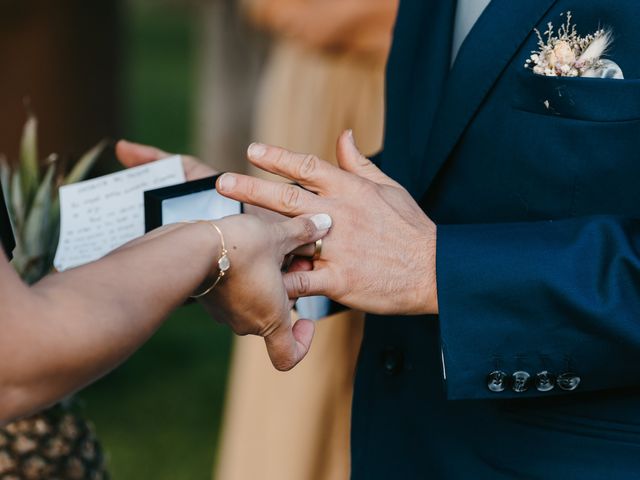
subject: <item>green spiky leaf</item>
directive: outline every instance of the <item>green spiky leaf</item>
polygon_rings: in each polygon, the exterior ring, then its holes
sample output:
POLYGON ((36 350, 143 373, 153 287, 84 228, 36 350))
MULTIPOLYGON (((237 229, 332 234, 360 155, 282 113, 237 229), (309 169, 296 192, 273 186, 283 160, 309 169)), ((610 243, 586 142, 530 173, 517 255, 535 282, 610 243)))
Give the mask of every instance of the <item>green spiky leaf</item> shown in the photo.
POLYGON ((11 168, 8 161, 6 157, 0 154, 0 183, 8 201, 10 188, 11 178, 11 168))
POLYGON ((22 193, 26 202, 25 208, 28 209, 38 188, 40 172, 39 171, 39 166, 37 142, 37 137, 38 123, 35 116, 31 115, 28 118, 23 130, 20 151, 20 157, 19 170, 21 174, 21 179, 22 193))
POLYGON ((83 155, 63 181, 63 185, 75 183, 84 179, 87 175, 107 145, 107 140, 103 140, 83 155))
POLYGON ((20 150, 20 163, 14 167, 4 157, 0 156, 0 179, 2 183, 14 229, 17 244, 14 253, 13 265, 27 283, 33 283, 51 271, 59 235, 60 210, 58 186, 80 181, 85 178, 107 145, 107 141, 102 141, 82 156, 67 176, 62 176, 63 165, 57 161, 57 155, 51 155, 46 162, 39 162, 37 144, 38 123, 34 116, 30 115, 24 127, 20 150))
POLYGON ((21 174, 20 170, 15 170, 13 174, 9 191, 9 196, 10 200, 9 205, 10 212, 13 220, 17 235, 20 235, 24 223, 26 208, 22 187, 21 174))
POLYGON ((38 189, 31 208, 25 222, 22 238, 23 243, 20 247, 21 251, 26 257, 27 263, 26 267, 33 269, 33 274, 29 271, 24 272, 26 281, 31 282, 37 280, 41 275, 43 268, 48 268, 43 263, 48 256, 48 251, 52 249, 51 243, 54 241, 51 237, 51 218, 50 214, 53 183, 53 179, 55 171, 55 165, 51 164, 48 169, 38 189))

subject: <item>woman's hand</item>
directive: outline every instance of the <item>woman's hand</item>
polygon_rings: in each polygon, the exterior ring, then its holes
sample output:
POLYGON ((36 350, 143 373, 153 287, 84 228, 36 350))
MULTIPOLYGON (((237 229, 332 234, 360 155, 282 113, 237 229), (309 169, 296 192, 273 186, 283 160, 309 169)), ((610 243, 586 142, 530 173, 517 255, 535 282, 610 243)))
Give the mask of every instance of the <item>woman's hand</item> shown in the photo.
MULTIPOLYGON (((217 222, 224 234, 231 261, 231 268, 217 287, 201 301, 216 321, 227 324, 239 335, 252 334, 264 336, 271 359, 275 367, 281 370, 288 370, 297 364, 307 353, 314 332, 314 323, 307 320, 300 320, 292 326, 290 312, 294 303, 286 294, 280 269, 285 255, 302 245, 314 242, 327 233, 331 219, 327 215, 314 220, 325 222, 325 227, 318 229, 309 216, 289 220, 285 217, 248 204, 246 211, 255 215, 245 215, 230 217, 217 222)), ((118 158, 125 167, 133 167, 165 158, 171 154, 154 147, 120 140, 115 148, 118 158)), ((190 181, 214 175, 217 171, 193 157, 182 155, 185 178, 190 181)), ((288 272, 303 271, 311 268, 310 261, 300 258, 289 268, 288 272)), ((216 279, 219 250, 215 250, 214 258, 210 259, 212 270, 209 282, 202 287, 206 288, 216 279)), ((138 241, 144 241, 178 226, 169 226, 146 235, 138 241)), ((206 225, 190 225, 191 228, 206 228, 205 233, 214 239, 216 232, 206 225)))
MULTIPOLYGON (((141 165, 169 157, 171 154, 154 147, 130 142, 121 139, 116 145, 116 155, 123 166, 129 168, 141 165)), ((185 176, 188 181, 196 180, 212 176, 218 173, 215 169, 201 162, 194 157, 186 155, 181 155, 185 176)))
MULTIPOLYGON (((278 223, 268 223, 253 215, 240 215, 226 218, 216 222, 223 233, 231 266, 217 286, 201 301, 213 318, 228 325, 238 335, 252 334, 264 337, 269 355, 274 366, 279 370, 286 371, 294 367, 307 354, 314 332, 314 322, 302 319, 292 325, 291 312, 294 303, 288 297, 281 270, 285 255, 306 244, 312 243, 326 235, 331 225, 331 219, 328 215, 320 214, 312 216, 300 217, 278 223)), ((219 250, 210 261, 214 266, 211 276, 204 285, 203 289, 212 284, 218 276, 217 261, 220 255, 219 250)), ((217 232, 209 225, 201 223, 199 228, 208 229, 207 234, 217 237, 217 232)))

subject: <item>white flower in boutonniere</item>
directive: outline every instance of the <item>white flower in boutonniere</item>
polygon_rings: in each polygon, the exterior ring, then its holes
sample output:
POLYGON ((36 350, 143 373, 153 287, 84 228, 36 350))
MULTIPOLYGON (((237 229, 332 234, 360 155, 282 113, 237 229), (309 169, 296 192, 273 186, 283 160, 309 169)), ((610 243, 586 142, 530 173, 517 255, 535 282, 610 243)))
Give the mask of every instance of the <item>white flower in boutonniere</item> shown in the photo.
POLYGON ((583 37, 578 34, 576 25, 572 23, 572 15, 570 11, 566 13, 566 22, 555 32, 553 23, 549 22, 544 33, 546 41, 538 29, 533 29, 538 37, 539 50, 533 51, 531 56, 526 61, 525 67, 531 69, 535 74, 549 76, 612 78, 623 79, 624 77, 621 69, 615 62, 603 58, 612 42, 612 34, 610 30, 600 29, 594 33, 583 37))

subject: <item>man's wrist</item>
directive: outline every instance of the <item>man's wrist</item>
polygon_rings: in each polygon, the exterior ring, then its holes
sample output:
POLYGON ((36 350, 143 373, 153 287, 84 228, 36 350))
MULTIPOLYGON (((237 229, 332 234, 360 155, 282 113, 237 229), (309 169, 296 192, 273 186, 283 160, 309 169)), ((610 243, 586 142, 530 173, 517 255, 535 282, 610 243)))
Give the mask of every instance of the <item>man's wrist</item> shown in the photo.
POLYGON ((436 224, 430 221, 430 224, 427 229, 426 239, 423 248, 426 248, 426 255, 421 255, 421 259, 425 264, 425 268, 422 272, 422 281, 417 282, 418 288, 417 296, 418 300, 418 314, 437 314, 439 311, 438 305, 437 284, 436 258, 437 246, 437 228, 436 224))

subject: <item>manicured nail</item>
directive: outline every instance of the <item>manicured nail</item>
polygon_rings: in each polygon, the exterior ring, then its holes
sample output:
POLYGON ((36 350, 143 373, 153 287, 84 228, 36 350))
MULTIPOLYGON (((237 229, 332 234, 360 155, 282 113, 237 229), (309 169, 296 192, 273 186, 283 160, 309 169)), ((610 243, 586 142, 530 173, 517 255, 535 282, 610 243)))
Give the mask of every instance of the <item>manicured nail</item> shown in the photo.
POLYGON ((347 131, 348 140, 349 139, 351 143, 354 147, 356 146, 354 137, 352 128, 347 131))
POLYGON ((248 150, 248 154, 250 158, 254 159, 258 159, 262 157, 266 152, 266 147, 263 145, 259 143, 253 143, 249 146, 248 150))
POLYGON ((236 185, 237 181, 235 176, 229 173, 225 173, 219 178, 218 185, 220 190, 225 192, 229 192, 233 190, 236 185))
POLYGON ((332 218, 327 214, 317 214, 313 216, 312 215, 311 220, 314 224, 318 230, 322 231, 323 230, 327 230, 331 227, 332 223, 332 218))

